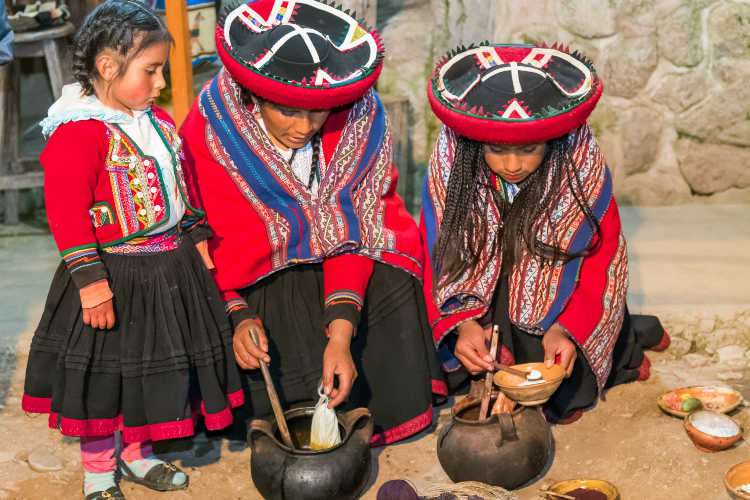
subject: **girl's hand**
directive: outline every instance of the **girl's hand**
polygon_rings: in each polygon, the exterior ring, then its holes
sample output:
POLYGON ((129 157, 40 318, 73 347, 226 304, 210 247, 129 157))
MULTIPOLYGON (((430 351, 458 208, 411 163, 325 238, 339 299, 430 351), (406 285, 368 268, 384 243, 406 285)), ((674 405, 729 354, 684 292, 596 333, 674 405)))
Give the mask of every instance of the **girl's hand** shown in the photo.
POLYGON ((554 363, 557 356, 559 355, 560 365, 566 373, 566 378, 571 375, 574 367, 574 363, 577 357, 577 353, 575 345, 568 336, 564 327, 560 323, 555 323, 543 336, 542 344, 544 348, 545 356, 544 363, 549 367, 554 363))
POLYGON ((112 298, 91 308, 83 308, 83 322, 95 329, 110 329, 114 326, 115 318, 112 298))
POLYGON ((350 344, 354 329, 353 323, 343 319, 336 319, 329 324, 329 340, 323 355, 323 386, 325 394, 331 398, 327 408, 334 408, 346 399, 349 394, 358 375, 350 350, 350 344), (334 387, 334 376, 338 376, 338 387, 334 387))
POLYGON ((214 264, 209 253, 208 248, 207 240, 203 240, 194 244, 199 253, 207 269, 211 270, 215 268, 214 264))
POLYGON ((113 294, 106 279, 95 282, 83 287, 79 291, 82 309, 82 317, 84 324, 89 325, 93 328, 98 329, 110 329, 114 326, 115 318, 113 304, 113 294))
POLYGON ((242 320, 235 329, 233 337, 233 347, 237 364, 244 369, 256 369, 260 367, 260 360, 270 364, 270 357, 268 354, 268 342, 264 329, 260 320, 254 318, 242 320), (251 335, 251 330, 255 330, 257 334, 259 345, 254 342, 251 335))
POLYGON ((492 371, 494 367, 492 358, 487 347, 486 343, 491 337, 491 330, 484 330, 476 320, 469 320, 460 324, 458 328, 458 338, 455 349, 455 355, 468 371, 474 375, 484 371, 492 371))

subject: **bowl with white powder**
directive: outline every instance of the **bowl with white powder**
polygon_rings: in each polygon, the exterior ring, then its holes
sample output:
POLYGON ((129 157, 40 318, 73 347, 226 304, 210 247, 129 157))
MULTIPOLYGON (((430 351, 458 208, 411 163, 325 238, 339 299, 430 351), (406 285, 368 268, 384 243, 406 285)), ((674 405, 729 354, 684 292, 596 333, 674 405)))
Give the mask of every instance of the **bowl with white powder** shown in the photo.
POLYGON ((504 371, 496 372, 493 379, 495 383, 506 396, 522 405, 529 406, 539 405, 547 401, 560 385, 566 372, 556 363, 548 367, 542 362, 534 362, 514 365, 510 367, 526 374, 526 379, 504 371))
POLYGON ((686 432, 698 449, 705 452, 710 452, 719 451, 728 448, 736 443, 742 436, 742 427, 738 421, 722 413, 705 410, 700 410, 692 413, 685 418, 684 425, 686 432))
POLYGON ((724 480, 725 486, 731 498, 743 500, 750 500, 750 459, 736 464, 729 469, 726 474, 724 480))

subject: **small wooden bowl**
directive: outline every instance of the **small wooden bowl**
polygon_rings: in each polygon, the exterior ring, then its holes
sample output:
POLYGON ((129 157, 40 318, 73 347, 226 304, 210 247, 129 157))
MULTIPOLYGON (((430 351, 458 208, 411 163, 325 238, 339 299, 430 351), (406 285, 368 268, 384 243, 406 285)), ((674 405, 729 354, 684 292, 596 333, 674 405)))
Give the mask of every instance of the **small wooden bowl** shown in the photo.
POLYGON ((736 420, 719 412, 705 410, 701 410, 692 413, 684 418, 684 427, 688 435, 698 449, 705 452, 714 452, 726 449, 733 445, 743 436, 743 431, 740 423, 736 420), (696 428, 691 421, 695 417, 706 413, 716 415, 722 418, 730 420, 737 425, 738 431, 736 435, 728 437, 722 437, 713 435, 702 431, 696 428))
POLYGON ((681 411, 681 405, 683 400, 689 398, 695 398, 701 401, 705 410, 717 411, 723 413, 729 413, 738 407, 743 401, 742 395, 738 392, 728 387, 718 386, 692 386, 671 390, 661 395, 657 401, 658 406, 666 413, 682 418, 686 417, 689 413, 681 411))
POLYGON ((739 463, 730 468, 725 475, 724 482, 726 488, 731 497, 735 499, 746 500, 750 500, 750 493, 746 493, 737 489, 744 484, 750 484, 750 460, 739 463))
POLYGON ((595 479, 578 479, 562 481, 554 484, 547 489, 555 493, 566 494, 578 488, 584 488, 600 492, 606 495, 608 500, 619 500, 620 498, 617 488, 611 483, 607 481, 595 479))
POLYGON ((542 362, 534 362, 514 365, 511 367, 524 372, 527 372, 533 369, 540 371, 545 382, 529 385, 518 385, 526 381, 520 377, 501 371, 496 372, 494 376, 494 382, 507 396, 521 405, 530 406, 538 405, 546 402, 561 384, 565 374, 564 370, 557 364, 548 367, 542 362))

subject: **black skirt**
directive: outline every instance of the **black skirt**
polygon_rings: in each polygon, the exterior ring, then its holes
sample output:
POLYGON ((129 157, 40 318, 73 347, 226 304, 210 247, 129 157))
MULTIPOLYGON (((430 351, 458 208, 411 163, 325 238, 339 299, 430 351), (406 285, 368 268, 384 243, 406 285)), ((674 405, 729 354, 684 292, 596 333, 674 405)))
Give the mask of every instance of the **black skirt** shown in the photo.
MULTIPOLYGON (((427 317, 420 283, 407 272, 376 262, 366 292, 361 321, 351 342, 351 351, 358 375, 348 399, 337 407, 337 412, 367 406, 373 415, 375 427, 372 444, 383 445, 405 438, 428 426, 432 420, 433 390, 437 398, 446 393, 427 317)), ((323 314, 323 272, 320 264, 305 264, 280 271, 251 287, 240 291, 240 295, 247 301, 250 312, 261 318, 269 341, 270 371, 284 408, 314 405, 317 400, 317 391, 322 375, 323 354, 327 343, 323 314)), ((269 416, 271 409, 260 370, 243 371, 243 383, 246 389, 246 404, 236 410, 237 421, 269 416)))
POLYGON ((22 406, 27 412, 50 413, 50 427, 59 428, 63 434, 79 436, 107 435, 120 429, 128 442, 174 438, 192 435, 197 418, 203 415, 207 429, 224 428, 232 422, 230 407, 242 404, 243 395, 232 347, 231 331, 222 300, 197 250, 188 237, 183 237, 175 249, 156 253, 124 255, 101 252, 114 296, 115 326, 109 330, 94 329, 83 323, 79 292, 64 264, 60 264, 53 278, 43 314, 32 341, 27 368, 22 406))

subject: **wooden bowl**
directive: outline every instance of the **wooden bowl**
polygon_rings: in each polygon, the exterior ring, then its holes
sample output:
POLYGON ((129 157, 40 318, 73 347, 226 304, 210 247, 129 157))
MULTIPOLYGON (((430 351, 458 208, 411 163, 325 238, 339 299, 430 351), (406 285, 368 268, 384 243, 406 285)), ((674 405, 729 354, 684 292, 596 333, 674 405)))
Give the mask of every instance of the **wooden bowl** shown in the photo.
POLYGON ((739 463, 730 468, 725 475, 724 482, 726 488, 732 498, 744 500, 750 500, 750 494, 736 489, 745 484, 750 484, 750 460, 739 463))
POLYGON ((689 398, 695 398, 701 401, 705 410, 717 411, 723 413, 729 413, 738 407, 743 401, 742 395, 733 389, 728 387, 716 386, 692 386, 671 390, 661 395, 657 401, 658 406, 666 413, 682 418, 686 417, 688 413, 681 410, 682 401, 689 398))
POLYGON ((578 488, 584 488, 597 491, 603 493, 607 496, 607 500, 619 500, 620 498, 617 488, 611 483, 607 481, 595 479, 577 479, 562 481, 554 484, 547 489, 555 493, 566 494, 578 488))
POLYGON ((684 427, 688 435, 698 449, 705 452, 716 452, 730 447, 742 437, 743 431, 740 423, 736 420, 722 413, 704 410, 699 410, 688 415, 684 420, 684 427), (696 428, 693 422, 696 418, 700 418, 704 414, 714 415, 735 423, 739 431, 734 436, 723 437, 710 434, 696 428))
POLYGON ((548 367, 542 362, 534 362, 514 365, 511 367, 524 372, 527 372, 533 369, 540 371, 545 382, 529 385, 519 385, 526 381, 519 377, 503 371, 496 372, 494 376, 494 382, 507 396, 521 405, 530 406, 538 405, 546 402, 561 384, 565 374, 564 370, 557 364, 548 367))

